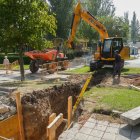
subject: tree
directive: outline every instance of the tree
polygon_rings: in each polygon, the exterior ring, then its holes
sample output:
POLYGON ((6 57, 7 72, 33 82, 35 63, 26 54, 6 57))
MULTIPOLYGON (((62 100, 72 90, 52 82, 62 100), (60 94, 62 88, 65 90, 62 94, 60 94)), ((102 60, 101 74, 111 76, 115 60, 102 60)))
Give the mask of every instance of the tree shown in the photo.
POLYGON ((50 34, 55 35, 56 26, 56 22, 55 18, 49 11, 48 4, 43 0, 31 0, 33 1, 27 0, 1 0, 0 3, 0 44, 2 44, 4 48, 13 47, 17 47, 19 50, 19 60, 20 64, 21 80, 22 81, 25 79, 24 74, 24 72, 23 51, 25 46, 29 46, 36 49, 40 49, 44 47, 49 44, 51 43, 45 39, 45 35, 50 34))
MULTIPOLYGON (((104 19, 103 21, 103 23, 105 27, 112 24, 113 23, 109 22, 107 22, 107 20, 109 21, 111 18, 111 21, 113 16, 114 18, 115 12, 115 6, 113 4, 112 0, 85 0, 84 3, 84 10, 86 6, 86 8, 93 16, 100 20, 100 19, 104 19), (104 20, 106 21, 105 23, 104 20)), ((91 27, 86 23, 83 20, 80 24, 79 29, 77 35, 78 38, 88 38, 89 40, 90 41, 95 40, 95 41, 99 40, 99 33, 97 32, 91 27)), ((112 26, 111 25, 108 29, 110 30, 112 26)), ((101 21, 102 23, 102 20, 101 21)))
POLYGON ((56 32, 58 37, 66 39, 68 38, 69 33, 72 19, 73 5, 73 0, 49 0, 51 7, 52 12, 54 12, 56 14, 57 24, 58 27, 56 32))
POLYGON ((131 41, 132 39, 133 43, 136 43, 137 37, 139 32, 140 26, 139 25, 139 21, 137 19, 136 14, 137 13, 133 12, 133 16, 131 22, 131 41))

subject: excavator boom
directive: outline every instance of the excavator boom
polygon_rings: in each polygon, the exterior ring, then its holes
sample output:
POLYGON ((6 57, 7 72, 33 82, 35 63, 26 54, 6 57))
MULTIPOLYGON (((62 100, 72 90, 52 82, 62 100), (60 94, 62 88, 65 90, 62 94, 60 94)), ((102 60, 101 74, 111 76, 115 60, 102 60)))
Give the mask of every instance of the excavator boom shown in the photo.
POLYGON ((74 12, 73 19, 72 23, 70 37, 69 35, 68 42, 68 47, 72 48, 71 47, 71 43, 73 42, 76 32, 76 31, 81 19, 82 19, 86 22, 98 32, 99 32, 101 40, 102 41, 106 38, 108 38, 108 33, 104 25, 100 22, 92 15, 87 11, 82 9, 80 2, 76 5, 74 12))

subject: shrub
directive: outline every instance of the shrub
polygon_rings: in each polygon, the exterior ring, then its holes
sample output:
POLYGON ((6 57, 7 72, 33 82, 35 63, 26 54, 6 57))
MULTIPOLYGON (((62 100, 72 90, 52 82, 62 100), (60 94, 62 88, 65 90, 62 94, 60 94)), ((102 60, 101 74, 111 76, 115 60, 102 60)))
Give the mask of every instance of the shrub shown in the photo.
MULTIPOLYGON (((19 60, 19 58, 18 54, 17 54, 11 53, 13 54, 9 54, 7 55, 10 62, 11 63, 17 60, 19 60)), ((30 58, 26 56, 23 56, 24 62, 24 64, 30 64, 30 58)), ((5 55, 4 54, 0 54, 0 64, 3 64, 4 57, 5 55)))

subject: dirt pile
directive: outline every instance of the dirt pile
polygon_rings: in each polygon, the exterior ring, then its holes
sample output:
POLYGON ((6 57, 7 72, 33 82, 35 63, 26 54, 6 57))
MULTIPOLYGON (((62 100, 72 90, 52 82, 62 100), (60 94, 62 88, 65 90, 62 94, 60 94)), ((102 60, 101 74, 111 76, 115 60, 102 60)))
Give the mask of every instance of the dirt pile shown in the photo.
POLYGON ((84 84, 86 80, 89 76, 90 75, 72 75, 68 78, 68 82, 69 81, 73 83, 79 83, 84 84))
POLYGON ((80 84, 67 83, 58 87, 56 86, 52 87, 54 88, 42 90, 36 91, 31 92, 33 93, 28 93, 22 97, 23 110, 24 122, 24 126, 25 130, 26 140, 44 140, 46 137, 46 127, 48 124, 48 119, 50 114, 54 112, 58 115, 59 113, 63 113, 65 118, 67 117, 67 101, 69 96, 73 96, 73 103, 75 103, 76 99, 76 97, 80 92, 81 89, 80 84))
POLYGON ((138 86, 140 86, 140 75, 131 75, 121 76, 120 80, 118 77, 117 77, 113 79, 112 76, 112 74, 110 73, 102 74, 104 73, 95 73, 91 81, 91 86, 97 85, 104 86, 117 86, 128 87, 133 84, 133 85, 138 86))

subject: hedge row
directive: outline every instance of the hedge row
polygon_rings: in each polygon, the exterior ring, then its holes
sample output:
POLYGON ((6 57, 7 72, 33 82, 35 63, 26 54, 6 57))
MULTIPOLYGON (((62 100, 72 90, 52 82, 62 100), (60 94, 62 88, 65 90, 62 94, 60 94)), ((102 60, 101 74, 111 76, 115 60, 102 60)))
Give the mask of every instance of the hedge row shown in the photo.
MULTIPOLYGON (((75 52, 73 53, 69 53, 65 55, 68 57, 69 60, 75 59, 73 58, 77 57, 81 57, 83 54, 83 52, 75 52)), ((19 60, 19 58, 18 54, 14 54, 12 53, 7 55, 10 62, 11 63, 17 60, 19 60)), ((24 62, 24 64, 30 64, 30 60, 32 60, 28 57, 26 56, 23 56, 24 62)), ((4 54, 0 54, 0 64, 2 64, 4 59, 5 54, 4 56, 4 54)))
MULTIPOLYGON (((11 63, 17 60, 19 60, 19 56, 17 54, 13 55, 8 55, 10 54, 7 55, 10 62, 11 63)), ((23 56, 24 62, 24 64, 29 64, 30 62, 30 58, 25 56, 23 56)), ((0 55, 0 64, 3 64, 4 56, 5 55, 0 55)))

